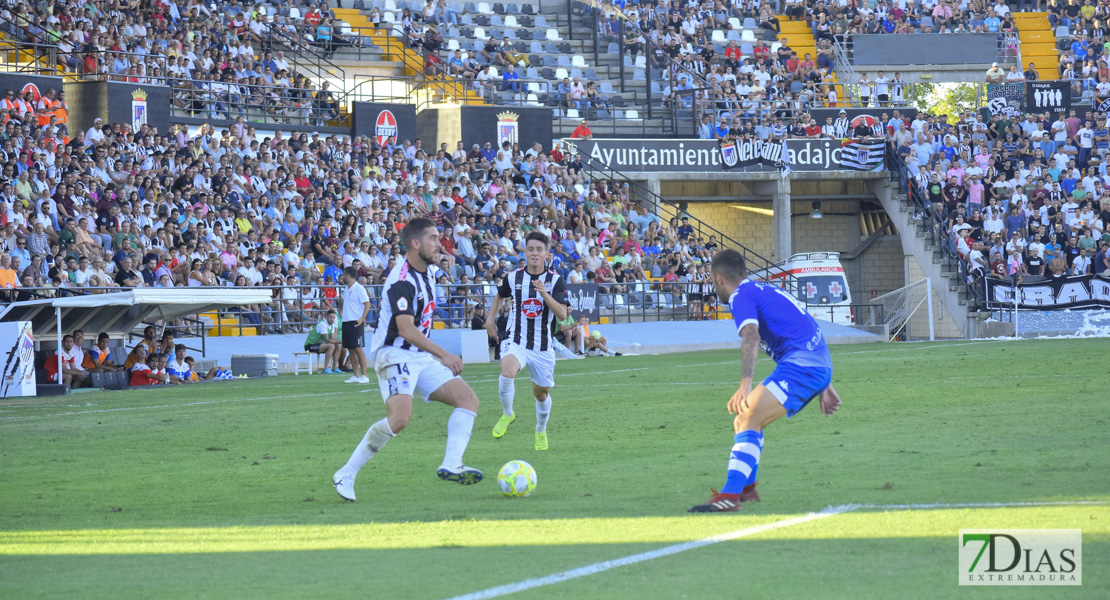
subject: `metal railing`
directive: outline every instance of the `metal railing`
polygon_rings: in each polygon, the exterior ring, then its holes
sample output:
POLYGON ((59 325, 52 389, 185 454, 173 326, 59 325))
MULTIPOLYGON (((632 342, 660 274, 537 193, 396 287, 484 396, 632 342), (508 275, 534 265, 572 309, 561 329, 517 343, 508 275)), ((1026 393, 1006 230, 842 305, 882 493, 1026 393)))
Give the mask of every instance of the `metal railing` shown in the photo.
MULTIPOLYGON (((584 172, 591 177, 591 185, 600 180, 610 182, 609 190, 617 191, 619 185, 627 185, 629 189, 629 198, 635 204, 646 207, 650 213, 658 215, 664 222, 685 217, 689 218, 694 229, 694 237, 708 240, 711 236, 716 237, 722 248, 731 248, 737 250, 744 256, 749 272, 762 271, 779 274, 776 263, 764 257, 716 228, 693 216, 682 205, 677 205, 651 190, 643 183, 632 178, 586 154, 581 154, 581 158, 584 172)), ((796 297, 798 288, 797 278, 787 273, 775 281, 781 281, 783 289, 796 297)), ((574 139, 564 139, 569 149, 573 150, 574 139)))
POLYGON ((914 219, 920 221, 922 234, 933 249, 935 254, 939 251, 942 266, 956 275, 958 289, 966 291, 970 310, 977 308, 985 298, 985 284, 982 279, 988 272, 972 273, 966 260, 960 257, 956 250, 955 240, 937 206, 931 205, 922 188, 899 154, 888 143, 886 157, 890 177, 899 183, 900 191, 906 194, 914 214, 914 219))

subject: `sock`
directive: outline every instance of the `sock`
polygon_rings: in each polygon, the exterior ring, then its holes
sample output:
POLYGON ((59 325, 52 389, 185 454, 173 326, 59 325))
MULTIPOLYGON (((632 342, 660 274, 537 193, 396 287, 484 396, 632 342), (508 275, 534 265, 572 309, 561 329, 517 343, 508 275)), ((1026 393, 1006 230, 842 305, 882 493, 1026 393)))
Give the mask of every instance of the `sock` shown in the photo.
POLYGON ((749 482, 754 480, 761 454, 762 436, 761 432, 750 430, 745 430, 735 435, 734 444, 729 462, 726 484, 721 490, 722 493, 739 494, 749 482))
POLYGON ((463 455, 470 439, 474 421, 476 416, 475 412, 462 408, 456 408, 448 419, 446 450, 442 466, 450 468, 456 468, 463 465, 463 455))
POLYGON ((515 392, 515 379, 499 376, 499 398, 503 411, 503 415, 510 416, 514 414, 513 407, 515 392))
MULTIPOLYGON (((757 474, 759 467, 758 461, 753 469, 749 478, 744 487, 756 483, 757 479, 757 474)), ((762 430, 758 434, 758 439, 757 444, 759 448, 760 458, 763 447, 764 439, 762 430)))
POLYGON ((356 473, 395 435, 390 428, 387 417, 371 425, 342 470, 352 473, 356 473))
POLYGON ((536 432, 539 433, 545 432, 551 409, 552 402, 549 394, 545 401, 536 400, 536 432))

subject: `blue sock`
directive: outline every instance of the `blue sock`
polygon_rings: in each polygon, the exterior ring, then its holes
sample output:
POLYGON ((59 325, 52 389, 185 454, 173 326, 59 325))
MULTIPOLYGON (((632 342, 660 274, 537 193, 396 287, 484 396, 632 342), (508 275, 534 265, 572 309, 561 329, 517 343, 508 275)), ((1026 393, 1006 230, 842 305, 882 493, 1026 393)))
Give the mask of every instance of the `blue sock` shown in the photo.
POLYGON ((740 493, 747 484, 755 480, 762 448, 763 438, 762 433, 752 430, 747 430, 736 434, 728 467, 727 482, 720 492, 734 494, 740 493))

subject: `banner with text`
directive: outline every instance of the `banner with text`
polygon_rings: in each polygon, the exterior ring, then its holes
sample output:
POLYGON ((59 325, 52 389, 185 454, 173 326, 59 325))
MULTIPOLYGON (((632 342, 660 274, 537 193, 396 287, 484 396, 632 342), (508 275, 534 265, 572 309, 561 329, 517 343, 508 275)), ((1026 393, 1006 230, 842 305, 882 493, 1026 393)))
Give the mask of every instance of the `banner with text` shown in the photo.
POLYGON ((1025 90, 1024 83, 1010 83, 1008 84, 993 84, 987 86, 987 94, 988 102, 987 106, 988 116, 994 115, 1012 117, 1019 116, 1024 113, 1025 90))
MULTIPOLYGON (((777 170, 775 163, 781 160, 794 171, 879 171, 885 169, 885 154, 882 141, 826 139, 822 138, 788 139, 775 160, 765 163, 762 157, 747 166, 728 167, 725 162, 719 145, 715 140, 637 139, 595 139, 590 140, 572 139, 563 140, 570 152, 577 152, 621 173, 667 173, 718 172, 725 170, 748 172, 771 172, 777 170)), ((763 142, 761 147, 782 146, 763 142)), ((754 145, 748 150, 755 151, 754 145)))
POLYGON ((1027 112, 1041 114, 1048 112, 1052 114, 1067 113, 1071 107, 1071 94, 1068 81, 1031 81, 1025 83, 1025 104, 1027 112))
POLYGON ((571 309, 571 313, 575 319, 585 317, 591 322, 597 322, 599 319, 598 292, 599 286, 596 284, 566 284, 566 297, 571 309))
MULTIPOLYGON (((1017 286, 1019 295, 1018 307, 1024 309, 1055 310, 1091 308, 1110 308, 1110 280, 1089 275, 1058 278, 1049 278, 1034 282, 1024 283, 1017 286)), ((1013 308, 1015 292, 1013 282, 1007 279, 987 278, 986 282, 987 288, 987 303, 990 308, 1001 309, 1013 308)))

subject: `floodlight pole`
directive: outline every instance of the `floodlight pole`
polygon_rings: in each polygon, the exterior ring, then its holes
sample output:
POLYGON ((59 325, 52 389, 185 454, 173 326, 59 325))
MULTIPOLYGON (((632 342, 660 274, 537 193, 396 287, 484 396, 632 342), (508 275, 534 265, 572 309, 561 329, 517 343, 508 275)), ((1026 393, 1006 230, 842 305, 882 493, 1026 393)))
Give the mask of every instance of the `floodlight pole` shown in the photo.
POLYGON ((926 280, 927 310, 929 338, 930 341, 935 341, 933 308, 932 291, 931 279, 927 277, 926 280))

